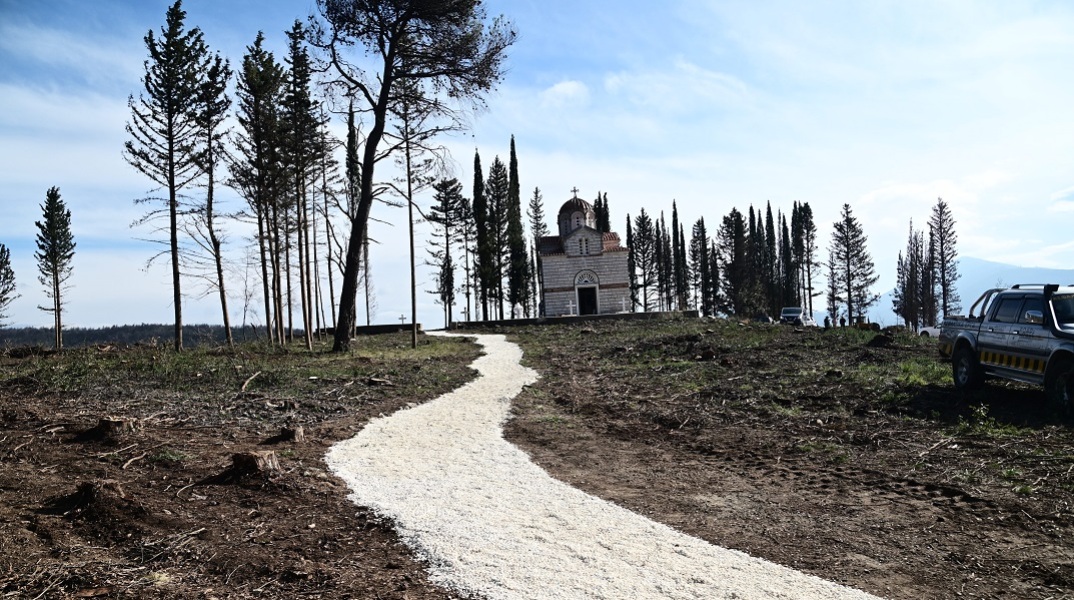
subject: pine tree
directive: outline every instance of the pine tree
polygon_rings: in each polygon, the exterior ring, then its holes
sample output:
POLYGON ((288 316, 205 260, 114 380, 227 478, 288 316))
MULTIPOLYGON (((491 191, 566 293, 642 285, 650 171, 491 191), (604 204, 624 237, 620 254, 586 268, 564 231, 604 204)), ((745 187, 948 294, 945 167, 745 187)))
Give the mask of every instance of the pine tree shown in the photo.
POLYGON ((5 327, 5 321, 8 317, 7 310, 11 303, 21 296, 16 293, 16 286, 15 275, 11 265, 10 251, 4 244, 0 244, 0 328, 5 327))
POLYGON ((658 243, 656 229, 650 216, 642 209, 634 220, 631 245, 634 261, 634 272, 637 279, 633 287, 640 291, 639 299, 643 312, 649 312, 658 278, 659 266, 657 259, 657 251, 658 243))
POLYGON ((462 288, 466 299, 465 317, 467 321, 476 320, 474 313, 477 303, 471 304, 473 293, 477 286, 474 280, 476 276, 472 267, 476 259, 477 251, 476 245, 477 233, 472 204, 468 198, 462 197, 459 204, 458 229, 463 252, 462 257, 464 272, 464 283, 462 288))
MULTIPOLYGON (((282 344, 283 315, 279 290, 280 273, 277 246, 278 201, 284 195, 285 173, 280 167, 283 130, 280 113, 284 81, 284 69, 276 61, 272 53, 263 48, 264 36, 259 32, 253 44, 248 47, 237 80, 237 119, 240 129, 233 139, 236 150, 229 164, 231 176, 230 185, 239 191, 253 212, 257 226, 257 241, 260 263, 266 324, 271 341, 282 344)), ((348 177, 352 176, 350 156, 352 128, 348 135, 348 177)))
POLYGON ((529 203, 527 214, 529 219, 532 241, 534 249, 534 275, 533 279, 536 285, 537 291, 535 298, 537 305, 537 316, 544 316, 544 295, 543 266, 540 251, 541 238, 549 235, 549 230, 546 223, 542 196, 539 188, 535 188, 529 203))
POLYGON ((459 230, 463 199, 461 185, 456 179, 444 179, 434 185, 434 201, 425 218, 436 228, 429 256, 433 260, 429 264, 436 269, 436 288, 432 291, 444 309, 445 328, 449 326, 453 320, 452 312, 455 301, 455 263, 452 252, 452 247, 460 238, 459 230))
MULTIPOLYGON (((845 302, 844 298, 840 295, 839 284, 839 279, 836 267, 837 262, 834 247, 829 247, 829 254, 827 264, 827 293, 826 297, 827 305, 827 311, 833 327, 840 318, 840 306, 845 302)), ((845 322, 839 322, 841 326, 845 322)))
POLYGON ((213 276, 205 276, 211 287, 215 287, 218 293, 226 339, 229 347, 233 347, 234 343, 228 310, 223 259, 223 241, 217 218, 218 209, 215 204, 216 168, 227 154, 225 143, 228 131, 224 124, 229 115, 231 101, 226 92, 232 73, 229 63, 218 54, 209 61, 199 90, 196 120, 201 132, 200 147, 197 160, 200 169, 206 178, 206 195, 204 203, 192 211, 193 238, 211 258, 213 276))
POLYGON ((75 244, 70 227, 71 215, 60 195, 58 187, 52 187, 47 191, 45 202, 41 207, 43 216, 42 221, 35 222, 38 232, 36 237, 37 251, 34 255, 38 262, 39 281, 45 288, 45 295, 54 301, 50 307, 38 307, 43 311, 52 313, 54 317, 54 345, 56 349, 62 349, 62 316, 65 294, 69 288, 66 283, 71 276, 75 244))
MULTIPOLYGON (((381 148, 391 111, 405 101, 417 105, 420 112, 461 125, 454 102, 480 104, 484 95, 493 89, 503 76, 507 48, 515 41, 516 33, 509 21, 498 19, 486 23, 484 7, 477 2, 317 2, 319 13, 312 37, 325 56, 333 57, 324 65, 335 72, 336 82, 364 104, 363 111, 372 123, 365 137, 357 217, 352 219, 345 257, 344 277, 340 295, 340 313, 334 336, 333 352, 348 351, 355 320, 354 301, 356 297, 358 277, 372 206, 376 199, 375 166, 391 149, 381 148), (364 53, 369 60, 349 58, 351 52, 364 53)), ((475 212, 479 201, 475 189, 475 212)))
POLYGON ((934 326, 938 325, 939 301, 936 294, 937 284, 937 255, 935 233, 931 225, 928 234, 928 241, 924 255, 924 262, 921 275, 921 283, 919 289, 919 300, 921 323, 926 326, 934 326))
POLYGON ((955 285, 960 276, 958 269, 957 234, 955 230, 955 221, 948 205, 939 197, 933 209, 929 224, 934 236, 936 253, 935 258, 935 274, 940 293, 940 302, 939 309, 945 317, 950 314, 956 313, 961 309, 960 298, 955 285))
POLYGON ((866 247, 867 238, 860 224, 853 215, 849 204, 844 204, 841 213, 841 219, 835 222, 831 246, 832 268, 838 280, 839 290, 846 305, 847 317, 852 323, 863 320, 866 311, 879 297, 871 293, 871 287, 877 282, 873 261, 866 247))
MULTIPOLYGON (((313 284, 311 258, 314 243, 311 239, 310 193, 321 154, 328 151, 320 145, 320 107, 311 92, 312 68, 308 51, 304 42, 307 32, 301 21, 295 20, 288 33, 287 75, 281 106, 285 127, 283 156, 288 173, 292 200, 289 204, 289 220, 296 236, 299 294, 306 347, 312 349, 314 322, 313 284)), ((290 272, 287 279, 290 285, 290 272)))
MULTIPOLYGON (((173 290, 175 349, 180 352, 183 348, 181 274, 179 239, 180 190, 200 174, 196 159, 197 136, 200 130, 195 119, 200 87, 205 68, 207 53, 200 28, 185 30, 185 13, 181 8, 181 0, 177 0, 167 11, 166 22, 158 38, 151 29, 143 39, 151 57, 145 61, 144 94, 136 102, 132 94, 128 101, 133 117, 125 128, 132 138, 124 144, 124 156, 128 163, 166 190, 165 208, 152 210, 138 222, 144 222, 166 217, 168 224, 173 290)), ((145 203, 153 199, 146 198, 136 202, 145 203)))

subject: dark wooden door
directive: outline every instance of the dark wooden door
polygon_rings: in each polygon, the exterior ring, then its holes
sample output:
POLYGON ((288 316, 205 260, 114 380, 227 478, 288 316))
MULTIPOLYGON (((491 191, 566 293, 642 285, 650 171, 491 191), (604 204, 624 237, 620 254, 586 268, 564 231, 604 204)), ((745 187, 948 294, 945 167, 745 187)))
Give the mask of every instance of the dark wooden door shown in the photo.
POLYGON ((598 314, 597 288, 593 287, 587 287, 583 288, 578 288, 577 292, 578 296, 579 315, 593 315, 598 314))

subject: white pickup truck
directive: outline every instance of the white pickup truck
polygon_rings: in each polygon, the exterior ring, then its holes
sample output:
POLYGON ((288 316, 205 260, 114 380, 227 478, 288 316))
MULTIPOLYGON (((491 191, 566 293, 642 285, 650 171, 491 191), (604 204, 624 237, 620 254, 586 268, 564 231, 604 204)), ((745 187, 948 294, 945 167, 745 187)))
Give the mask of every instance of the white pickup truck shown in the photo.
POLYGON ((1007 288, 989 289, 973 304, 967 316, 945 316, 939 336, 940 352, 951 360, 955 387, 961 391, 980 388, 986 377, 1004 378, 1044 386, 1047 398, 1056 411, 1065 416, 1074 415, 1074 403, 1071 398, 1074 387, 1074 286, 1020 284, 1007 288))

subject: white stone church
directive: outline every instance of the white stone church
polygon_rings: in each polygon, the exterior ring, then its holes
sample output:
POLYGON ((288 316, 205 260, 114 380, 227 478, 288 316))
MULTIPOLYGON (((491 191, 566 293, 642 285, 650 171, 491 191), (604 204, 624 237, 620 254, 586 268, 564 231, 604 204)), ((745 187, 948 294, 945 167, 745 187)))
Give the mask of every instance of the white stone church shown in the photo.
POLYGON ((629 312, 631 308, 628 269, 628 249, 621 244, 617 233, 601 233, 596 227, 596 214, 593 205, 577 197, 576 188, 572 198, 563 204, 558 213, 559 235, 540 238, 539 251, 541 257, 544 292, 544 316, 551 317, 574 315, 590 315, 629 312))

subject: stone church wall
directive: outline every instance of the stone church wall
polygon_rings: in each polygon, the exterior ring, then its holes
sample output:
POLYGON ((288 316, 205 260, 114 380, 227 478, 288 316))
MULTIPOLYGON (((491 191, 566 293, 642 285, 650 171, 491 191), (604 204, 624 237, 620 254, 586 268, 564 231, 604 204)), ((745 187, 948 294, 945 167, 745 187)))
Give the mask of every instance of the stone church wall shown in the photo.
POLYGON ((625 250, 597 255, 581 256, 554 255, 542 257, 543 264, 545 295, 545 316, 558 316, 578 313, 578 301, 575 289, 575 276, 583 270, 591 270, 596 274, 599 281, 598 308, 600 314, 605 314, 621 312, 625 303, 626 310, 630 309, 629 283, 626 279, 628 254, 625 250))

